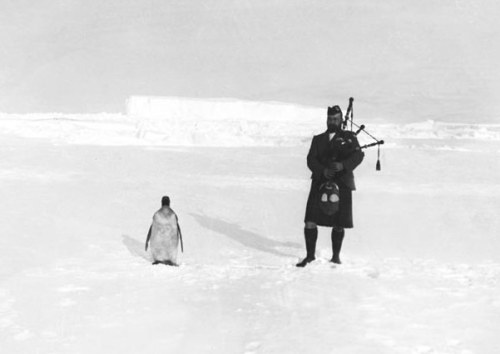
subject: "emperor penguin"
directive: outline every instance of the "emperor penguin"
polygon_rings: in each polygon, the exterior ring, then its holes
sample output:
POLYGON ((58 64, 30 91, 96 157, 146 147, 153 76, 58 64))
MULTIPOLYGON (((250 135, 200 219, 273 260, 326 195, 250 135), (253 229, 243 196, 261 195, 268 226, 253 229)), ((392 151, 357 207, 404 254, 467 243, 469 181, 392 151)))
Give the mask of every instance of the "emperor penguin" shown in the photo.
POLYGON ((177 216, 174 211, 170 208, 170 198, 167 196, 163 196, 161 202, 161 208, 154 213, 151 226, 150 226, 146 240, 145 249, 147 251, 149 243, 154 265, 161 263, 167 265, 174 266, 178 266, 177 259, 179 240, 181 244, 182 249, 182 236, 177 216))

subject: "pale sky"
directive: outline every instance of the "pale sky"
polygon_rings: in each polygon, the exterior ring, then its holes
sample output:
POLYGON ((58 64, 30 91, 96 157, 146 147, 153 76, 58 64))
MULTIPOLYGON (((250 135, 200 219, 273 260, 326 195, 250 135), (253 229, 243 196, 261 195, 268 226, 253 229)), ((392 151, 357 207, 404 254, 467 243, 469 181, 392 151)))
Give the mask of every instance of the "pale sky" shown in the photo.
POLYGON ((382 1, 359 0, 319 1, 276 0, 250 1, 209 0, 205 1, 126 0, 0 0, 0 112, 124 112, 126 98, 133 95, 200 97, 227 97, 263 101, 278 101, 323 107, 337 103, 345 105, 349 96, 354 96, 360 108, 374 116, 405 120, 438 119, 450 121, 494 121, 500 118, 500 26, 497 21, 500 5, 495 1, 444 0, 382 1))

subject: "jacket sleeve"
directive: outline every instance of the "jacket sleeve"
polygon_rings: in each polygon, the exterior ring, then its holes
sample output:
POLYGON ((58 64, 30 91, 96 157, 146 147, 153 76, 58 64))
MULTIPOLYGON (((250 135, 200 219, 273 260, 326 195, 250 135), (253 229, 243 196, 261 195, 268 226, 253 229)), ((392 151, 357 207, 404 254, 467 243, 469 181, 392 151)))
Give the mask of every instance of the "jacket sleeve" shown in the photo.
POLYGON ((307 156, 307 164, 308 168, 312 171, 313 175, 313 178, 321 178, 326 167, 320 163, 319 158, 319 154, 316 137, 313 137, 313 138, 309 152, 307 156))

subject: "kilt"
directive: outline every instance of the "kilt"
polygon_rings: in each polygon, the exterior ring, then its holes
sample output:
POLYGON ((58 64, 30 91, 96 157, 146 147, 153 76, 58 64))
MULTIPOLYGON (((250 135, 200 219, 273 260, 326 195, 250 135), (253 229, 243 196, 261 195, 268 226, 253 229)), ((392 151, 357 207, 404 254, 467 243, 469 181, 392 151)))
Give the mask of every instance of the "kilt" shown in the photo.
POLYGON ((322 212, 320 208, 320 201, 319 188, 322 181, 312 180, 310 191, 307 203, 304 222, 313 222, 320 226, 325 226, 329 227, 336 226, 340 226, 344 228, 353 228, 352 203, 352 191, 341 183, 337 183, 339 190, 339 210, 333 215, 327 215, 322 212))

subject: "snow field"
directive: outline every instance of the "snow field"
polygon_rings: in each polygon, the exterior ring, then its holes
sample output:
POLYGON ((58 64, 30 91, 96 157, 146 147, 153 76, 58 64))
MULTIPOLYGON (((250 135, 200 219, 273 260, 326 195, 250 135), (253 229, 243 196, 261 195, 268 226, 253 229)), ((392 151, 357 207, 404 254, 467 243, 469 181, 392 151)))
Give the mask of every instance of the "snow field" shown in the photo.
POLYGON ((494 353, 499 344, 496 334, 500 317, 498 294, 499 268, 496 212, 499 206, 498 170, 492 163, 499 154, 496 141, 440 140, 397 140, 382 151, 382 172, 374 172, 376 151, 368 150, 366 160, 356 172, 358 191, 354 194, 355 228, 347 232, 341 266, 331 266, 328 229, 320 229, 316 262, 301 271, 293 266, 304 253, 302 223, 310 176, 304 161, 309 145, 229 148, 213 147, 105 146, 107 140, 93 145, 76 145, 3 134, 0 173, 2 204, 0 275, 0 343, 7 353, 39 352, 43 353, 134 352, 165 348, 165 352, 284 353, 494 353), (182 254, 180 268, 153 266, 143 248, 149 222, 164 193, 170 195, 183 230, 186 254, 182 254))

